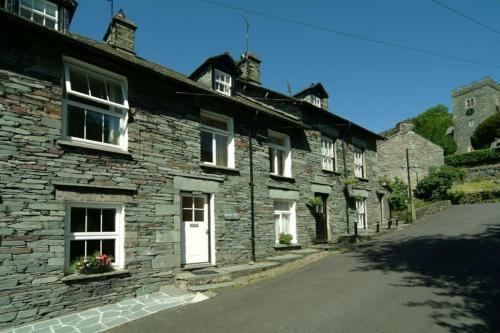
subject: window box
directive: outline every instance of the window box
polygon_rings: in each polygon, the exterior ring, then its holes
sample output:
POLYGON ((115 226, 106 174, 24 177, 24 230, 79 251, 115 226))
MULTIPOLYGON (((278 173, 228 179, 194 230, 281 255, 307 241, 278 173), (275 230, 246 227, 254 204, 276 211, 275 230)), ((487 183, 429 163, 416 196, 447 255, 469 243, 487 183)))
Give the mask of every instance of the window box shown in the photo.
POLYGON ((200 117, 200 136, 201 160, 204 164, 235 169, 234 149, 234 145, 233 122, 232 118, 220 115, 206 111, 202 111, 200 117))
POLYGON ((131 276, 129 270, 114 270, 114 271, 97 274, 72 274, 64 276, 60 281, 67 283, 79 283, 83 281, 96 280, 101 280, 113 278, 122 278, 131 276))
POLYGON ((128 112, 127 83, 124 77, 74 59, 65 57, 65 90, 63 102, 63 137, 68 141, 86 143, 90 145, 119 149, 127 152, 128 144, 128 112))

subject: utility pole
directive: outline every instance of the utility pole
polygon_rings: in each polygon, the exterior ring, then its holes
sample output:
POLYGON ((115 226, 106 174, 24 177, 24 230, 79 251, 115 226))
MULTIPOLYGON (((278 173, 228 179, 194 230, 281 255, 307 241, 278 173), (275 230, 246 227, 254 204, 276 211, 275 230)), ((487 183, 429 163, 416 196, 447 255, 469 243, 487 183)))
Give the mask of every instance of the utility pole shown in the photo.
POLYGON ((410 207, 411 219, 412 224, 416 219, 416 214, 414 206, 412 197, 411 182, 410 168, 409 155, 409 150, 407 147, 406 152, 407 171, 408 183, 409 203, 410 207))

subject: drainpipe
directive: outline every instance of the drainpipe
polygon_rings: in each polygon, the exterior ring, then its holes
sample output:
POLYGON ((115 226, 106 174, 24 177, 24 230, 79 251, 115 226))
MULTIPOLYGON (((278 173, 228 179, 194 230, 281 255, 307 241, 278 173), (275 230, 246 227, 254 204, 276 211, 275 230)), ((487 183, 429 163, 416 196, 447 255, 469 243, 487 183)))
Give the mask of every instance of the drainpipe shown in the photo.
POLYGON ((255 115, 251 123, 249 130, 249 152, 250 174, 250 180, 249 184, 250 188, 251 212, 251 251, 252 261, 255 262, 256 260, 255 231, 255 210, 254 187, 254 172, 253 167, 254 169, 253 158, 253 143, 254 127, 256 120, 258 116, 258 110, 256 110, 255 115))

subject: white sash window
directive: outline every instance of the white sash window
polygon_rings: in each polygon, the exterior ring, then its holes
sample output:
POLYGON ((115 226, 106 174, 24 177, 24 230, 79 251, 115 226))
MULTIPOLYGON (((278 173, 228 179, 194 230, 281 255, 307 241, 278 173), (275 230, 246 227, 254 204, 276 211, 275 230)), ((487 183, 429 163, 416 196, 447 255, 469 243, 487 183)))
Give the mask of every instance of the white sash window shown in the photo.
POLYGON ((128 102, 126 84, 126 79, 113 73, 101 69, 72 59, 65 59, 65 76, 64 115, 63 135, 70 141, 77 141, 93 145, 109 146, 127 150, 128 143, 127 134, 127 120, 128 102))
POLYGON ((223 94, 227 95, 231 95, 232 79, 231 75, 228 74, 219 70, 215 69, 214 74, 214 84, 215 90, 223 94))
POLYGON ((360 178, 364 178, 365 176, 364 151, 358 148, 354 148, 354 173, 356 177, 360 178))
POLYGON ((235 167, 234 148, 233 121, 231 118, 204 111, 202 111, 200 118, 201 128, 200 133, 201 161, 208 164, 233 168, 235 167))
POLYGON ((356 199, 356 203, 357 221, 357 227, 360 228, 365 228, 367 227, 366 208, 366 199, 362 198, 363 199, 356 199))
POLYGON ((293 237, 292 243, 296 243, 295 211, 295 203, 287 201, 274 201, 274 207, 275 229, 276 238, 275 242, 279 243, 280 234, 291 234, 293 237))
POLYGON ((56 4, 49 1, 43 0, 21 0, 19 6, 19 13, 21 16, 52 29, 57 30, 58 22, 58 8, 56 4))
POLYGON ((271 174, 288 177, 292 177, 291 170, 291 161, 290 140, 287 135, 272 131, 269 131, 268 138, 269 155, 270 169, 271 174))
POLYGON ((335 171, 336 169, 336 160, 335 143, 329 138, 323 137, 321 140, 322 167, 323 169, 329 171, 335 171))

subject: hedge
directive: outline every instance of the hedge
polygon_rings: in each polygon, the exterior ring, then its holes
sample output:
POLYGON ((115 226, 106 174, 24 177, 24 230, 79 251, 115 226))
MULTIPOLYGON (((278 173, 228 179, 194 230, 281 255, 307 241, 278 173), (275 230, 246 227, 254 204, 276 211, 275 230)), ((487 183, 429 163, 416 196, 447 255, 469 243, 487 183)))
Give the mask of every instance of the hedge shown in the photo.
POLYGON ((472 152, 460 154, 445 156, 445 164, 456 167, 467 166, 476 166, 486 164, 500 163, 500 151, 500 148, 490 149, 477 150, 472 152))

